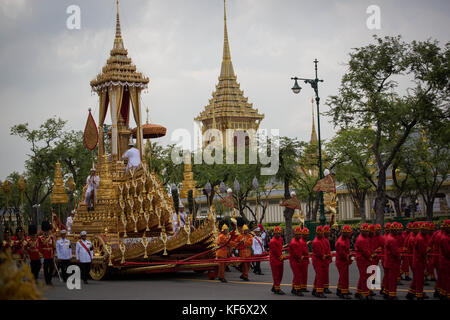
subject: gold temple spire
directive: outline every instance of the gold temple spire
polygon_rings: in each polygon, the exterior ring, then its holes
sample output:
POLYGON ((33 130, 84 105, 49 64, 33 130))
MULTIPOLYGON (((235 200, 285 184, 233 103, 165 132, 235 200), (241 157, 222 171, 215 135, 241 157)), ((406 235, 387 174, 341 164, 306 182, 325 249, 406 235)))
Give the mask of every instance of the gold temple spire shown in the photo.
POLYGON ((318 140, 315 128, 314 113, 314 99, 313 97, 311 101, 312 103, 312 130, 311 135, 310 144, 317 143, 318 143, 318 140))
POLYGON ((227 28, 226 7, 226 1, 224 0, 224 41, 223 54, 223 58, 221 70, 221 77, 233 77, 235 76, 233 66, 231 60, 231 56, 229 42, 227 28))
POLYGON ((114 41, 114 48, 117 49, 122 49, 124 48, 122 36, 121 38, 121 34, 120 22, 119 15, 119 0, 116 0, 117 11, 116 22, 116 33, 114 41))

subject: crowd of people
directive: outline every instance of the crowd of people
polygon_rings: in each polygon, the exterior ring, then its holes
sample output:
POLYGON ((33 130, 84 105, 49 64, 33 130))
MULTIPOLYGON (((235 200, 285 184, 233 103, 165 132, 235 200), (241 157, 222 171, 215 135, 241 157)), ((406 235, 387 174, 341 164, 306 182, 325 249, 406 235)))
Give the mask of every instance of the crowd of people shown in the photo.
MULTIPOLYGON (((401 280, 411 282, 406 298, 421 300, 431 298, 425 294, 423 289, 426 281, 435 281, 434 298, 445 300, 450 299, 450 280, 449 276, 450 266, 450 220, 445 220, 438 229, 433 223, 425 222, 408 223, 405 231, 402 223, 385 223, 383 235, 381 225, 362 224, 358 233, 346 224, 340 231, 340 235, 334 230, 337 241, 333 241, 334 253, 329 239, 333 231, 328 225, 316 227, 316 237, 310 242, 310 229, 297 227, 294 232, 295 236, 288 244, 283 245, 282 228, 274 227, 272 238, 268 241, 269 259, 273 280, 272 293, 285 295, 280 286, 283 275, 284 261, 288 260, 293 273, 292 294, 302 296, 307 292, 308 266, 311 262, 315 273, 312 295, 318 298, 326 298, 326 294, 331 294, 329 279, 330 265, 334 260, 339 276, 336 295, 343 299, 351 299, 349 288, 349 267, 355 260, 359 274, 359 278, 354 296, 358 300, 371 300, 377 294, 368 281, 375 267, 382 266, 384 273, 379 294, 388 300, 397 300, 397 287, 401 280), (350 245, 353 236, 354 244, 350 245)), ((253 268, 255 273, 261 274, 260 257, 264 255, 264 238, 269 239, 268 234, 262 239, 260 226, 253 230, 253 236, 245 224, 241 229, 234 225, 231 232, 226 224, 223 224, 217 243, 218 247, 216 254, 219 265, 218 279, 226 283, 224 271, 227 267, 227 259, 233 256, 243 258, 239 269, 242 273, 241 279, 248 281, 248 270, 252 258, 256 259, 253 268)))
MULTIPOLYGON (((28 233, 26 236, 22 227, 18 226, 13 236, 10 227, 5 227, 2 241, 0 251, 11 255, 19 267, 28 264, 37 283, 41 269, 43 269, 44 280, 47 285, 53 285, 52 280, 56 270, 61 280, 66 281, 68 277, 67 270, 68 266, 73 262, 73 253, 71 241, 66 238, 67 232, 65 229, 60 230, 60 239, 56 238, 55 232, 48 221, 43 221, 39 233, 35 224, 28 227, 28 233)), ((81 270, 81 277, 85 284, 87 284, 93 253, 92 243, 86 239, 87 234, 86 231, 81 231, 80 237, 75 246, 75 259, 81 270)))

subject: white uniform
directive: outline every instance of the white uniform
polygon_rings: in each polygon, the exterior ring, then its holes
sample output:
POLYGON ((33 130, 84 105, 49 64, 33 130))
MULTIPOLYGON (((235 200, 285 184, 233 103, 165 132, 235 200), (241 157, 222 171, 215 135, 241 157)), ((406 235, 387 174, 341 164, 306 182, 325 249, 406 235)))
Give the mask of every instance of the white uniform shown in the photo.
POLYGON ((97 190, 99 186, 100 177, 98 176, 94 176, 93 178, 90 174, 86 179, 86 183, 88 187, 86 191, 85 202, 87 205, 89 200, 87 200, 91 197, 91 193, 94 192, 94 199, 95 199, 97 191, 97 190))
POLYGON ((134 168, 138 167, 141 163, 141 158, 139 150, 136 148, 133 147, 126 151, 122 157, 122 159, 126 157, 128 160, 126 171, 127 173, 132 167, 134 168))
POLYGON ((70 247, 70 240, 60 238, 56 243, 56 248, 57 258, 61 260, 70 260, 72 257, 72 251, 70 247))
POLYGON ((256 236, 256 234, 253 238, 253 245, 252 243, 253 254, 256 255, 262 254, 264 251, 264 245, 263 240, 261 236, 256 236))
POLYGON ((87 240, 81 240, 77 241, 76 248, 76 259, 80 261, 80 263, 90 263, 92 260, 93 254, 93 250, 91 242, 87 240), (81 245, 81 241, 85 246, 86 248, 90 250, 90 253, 81 245))
POLYGON ((71 216, 69 216, 66 221, 66 225, 68 233, 69 235, 71 232, 71 227, 73 223, 73 220, 71 216))

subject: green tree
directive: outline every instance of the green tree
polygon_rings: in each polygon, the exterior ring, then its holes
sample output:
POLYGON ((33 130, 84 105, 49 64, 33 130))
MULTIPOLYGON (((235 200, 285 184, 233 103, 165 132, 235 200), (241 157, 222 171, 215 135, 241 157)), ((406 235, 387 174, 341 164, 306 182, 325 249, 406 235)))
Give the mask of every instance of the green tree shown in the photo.
MULTIPOLYGON (((16 125, 11 128, 11 135, 15 135, 23 138, 30 143, 31 147, 29 156, 25 163, 26 168, 25 177, 28 186, 25 195, 30 208, 37 204, 42 205, 51 193, 52 189, 55 164, 58 160, 58 152, 56 152, 56 147, 64 133, 63 131, 66 121, 54 118, 50 118, 43 123, 38 129, 30 129, 28 123, 16 125)), ((37 219, 37 211, 35 210, 33 216, 33 222, 36 223, 37 219)))
POLYGON ((367 194, 372 187, 373 177, 373 168, 371 168, 371 154, 368 142, 371 141, 372 130, 367 128, 360 129, 358 128, 349 128, 340 130, 327 145, 328 154, 333 155, 334 168, 333 170, 335 179, 344 184, 348 191, 355 209, 361 217, 362 222, 366 222, 365 209, 365 202, 367 194))
POLYGON ((343 76, 338 95, 329 97, 327 104, 331 107, 327 115, 332 117, 334 126, 341 128, 362 128, 369 127, 374 131, 374 135, 370 142, 370 149, 374 158, 377 170, 375 209, 377 223, 384 224, 384 208, 387 200, 386 191, 386 172, 413 129, 418 125, 429 126, 434 126, 435 122, 442 123, 448 111, 450 66, 449 61, 449 43, 444 49, 440 48, 437 41, 432 41, 405 43, 400 36, 380 38, 375 36, 375 43, 364 47, 354 49, 350 54, 347 73, 343 76), (400 93, 399 86, 400 82, 407 84, 408 88, 404 94, 400 93))
MULTIPOLYGON (((302 145, 296 138, 280 137, 279 146, 279 169, 276 175, 276 178, 283 183, 284 189, 284 200, 291 198, 290 193, 290 189, 293 183, 298 180, 299 176, 297 169, 298 167, 298 163, 302 145)), ((283 213, 286 225, 285 236, 286 234, 286 241, 290 242, 293 236, 292 223, 292 219, 294 214, 294 210, 286 207, 283 213)))

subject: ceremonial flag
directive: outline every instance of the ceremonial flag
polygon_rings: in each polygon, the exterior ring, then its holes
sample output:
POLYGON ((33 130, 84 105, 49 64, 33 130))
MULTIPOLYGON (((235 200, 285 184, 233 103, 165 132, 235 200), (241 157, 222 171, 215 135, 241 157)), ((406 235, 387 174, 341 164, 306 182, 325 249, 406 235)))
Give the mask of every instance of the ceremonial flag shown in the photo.
POLYGON ((88 150, 94 150, 96 147, 98 143, 98 130, 95 122, 93 118, 91 113, 91 109, 89 109, 89 113, 84 132, 83 139, 84 144, 88 150))
POLYGON ((334 180, 331 174, 328 174, 327 176, 319 180, 315 186, 314 185, 313 191, 319 192, 317 191, 327 192, 336 193, 336 189, 334 180))
POLYGON ((299 199, 295 195, 288 199, 284 200, 281 204, 280 202, 280 206, 283 206, 292 209, 297 209, 301 210, 301 203, 299 199))

